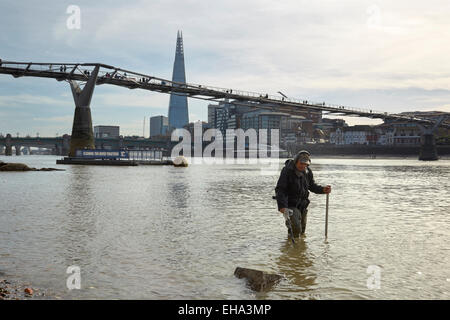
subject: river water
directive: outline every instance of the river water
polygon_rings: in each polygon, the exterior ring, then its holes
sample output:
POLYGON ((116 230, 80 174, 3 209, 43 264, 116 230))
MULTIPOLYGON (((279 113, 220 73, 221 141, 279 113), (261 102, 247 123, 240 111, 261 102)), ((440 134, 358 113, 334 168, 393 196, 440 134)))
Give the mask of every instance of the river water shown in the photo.
POLYGON ((263 172, 259 164, 208 165, 194 164, 186 168, 154 166, 125 167, 56 165, 54 156, 1 157, 4 162, 21 162, 36 167, 60 167, 67 170, 59 172, 0 172, 0 278, 28 283, 47 292, 48 297, 70 299, 394 299, 450 299, 450 161, 422 162, 412 159, 341 159, 313 158, 312 168, 317 182, 332 185, 333 190, 330 196, 328 238, 324 238, 325 196, 312 194, 305 237, 293 244, 288 240, 283 218, 276 210, 276 203, 272 198, 279 171, 263 172), (244 280, 235 278, 233 272, 238 265, 284 275, 285 279, 266 293, 254 293, 245 286, 244 280), (79 266, 81 273, 81 289, 67 290, 68 266, 79 266))

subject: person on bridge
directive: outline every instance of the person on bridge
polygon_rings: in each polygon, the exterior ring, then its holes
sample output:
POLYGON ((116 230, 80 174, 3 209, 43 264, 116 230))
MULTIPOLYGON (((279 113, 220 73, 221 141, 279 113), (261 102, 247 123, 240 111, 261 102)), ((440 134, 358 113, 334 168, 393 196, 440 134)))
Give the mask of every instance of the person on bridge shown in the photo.
POLYGON ((286 222, 289 236, 293 235, 295 237, 305 233, 307 218, 307 208, 309 204, 309 191, 319 194, 326 194, 331 192, 331 185, 321 186, 315 183, 312 172, 309 166, 311 162, 310 158, 310 154, 307 150, 302 150, 292 159, 287 160, 282 170, 275 189, 278 209, 283 215, 287 209, 291 213, 290 220, 290 225, 286 222), (292 230, 290 229, 292 225, 292 230))

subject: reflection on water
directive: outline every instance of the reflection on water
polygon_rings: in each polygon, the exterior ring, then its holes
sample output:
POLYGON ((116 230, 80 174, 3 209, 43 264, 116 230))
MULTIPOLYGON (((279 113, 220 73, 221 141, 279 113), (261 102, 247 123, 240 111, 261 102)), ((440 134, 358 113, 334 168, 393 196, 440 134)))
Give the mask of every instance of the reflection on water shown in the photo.
POLYGON ((60 222, 61 227, 58 240, 61 244, 61 250, 60 254, 64 257, 64 261, 67 266, 91 263, 93 252, 90 252, 89 244, 97 233, 95 219, 96 221, 95 208, 89 206, 95 204, 92 183, 92 178, 90 172, 90 167, 76 167, 72 179, 68 180, 68 185, 64 192, 64 200, 66 204, 66 208, 60 222))
MULTIPOLYGON (((64 172, 1 173, 0 178, 0 273, 9 279, 32 283, 35 287, 47 289, 50 295, 67 298, 212 299, 450 299, 449 257, 450 161, 420 162, 415 160, 351 159, 314 159, 312 168, 317 182, 334 186, 330 200, 329 235, 327 242, 324 238, 325 196, 312 194, 308 217, 307 235, 292 244, 288 238, 283 217, 276 211, 276 204, 272 197, 278 174, 262 175, 258 165, 193 165, 187 168, 149 166, 129 167, 63 166, 64 172), (284 280, 267 292, 255 294, 232 274, 237 266, 253 268, 284 275, 284 280), (69 291, 66 287, 66 268, 73 265, 81 267, 82 289, 69 291), (373 264, 381 269, 381 288, 373 291, 367 288, 367 268, 373 264)), ((24 156, 19 158, 11 157, 7 161, 19 160, 35 167, 55 167, 55 156, 24 156)))
POLYGON ((308 291, 312 290, 316 284, 316 276, 313 271, 313 261, 310 256, 307 243, 300 237, 294 245, 290 240, 286 240, 283 244, 280 250, 281 252, 277 262, 278 270, 283 274, 291 284, 296 286, 301 291, 308 291))

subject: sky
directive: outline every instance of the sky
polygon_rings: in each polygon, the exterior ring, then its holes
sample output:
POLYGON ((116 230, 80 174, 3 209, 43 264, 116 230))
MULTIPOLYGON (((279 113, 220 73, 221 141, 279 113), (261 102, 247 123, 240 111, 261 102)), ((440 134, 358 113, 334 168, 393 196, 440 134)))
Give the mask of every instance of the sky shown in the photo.
MULTIPOLYGON (((289 97, 389 112, 438 110, 450 112, 450 2, 446 0, 413 1, 409 0, 385 1, 346 0, 340 1, 265 0, 213 1, 193 0, 101 1, 61 0, 21 1, 1 0, 0 5, 0 59, 11 61, 56 62, 99 62, 171 80, 178 29, 183 32, 187 82, 277 95, 279 90, 289 97), (67 9, 72 5, 79 7, 79 29, 69 28, 74 18, 73 12, 67 9)), ((53 136, 71 132, 74 104, 68 83, 47 79, 23 77, 16 79, 8 75, 0 75, 0 134, 53 136)), ((122 135, 142 135, 146 118, 145 137, 149 136, 149 116, 168 115, 168 94, 101 85, 95 88, 91 109, 94 125, 120 125, 122 135)), ((207 120, 207 101, 189 99, 189 121, 207 120)), ((378 120, 346 117, 348 124, 377 124, 378 120)))

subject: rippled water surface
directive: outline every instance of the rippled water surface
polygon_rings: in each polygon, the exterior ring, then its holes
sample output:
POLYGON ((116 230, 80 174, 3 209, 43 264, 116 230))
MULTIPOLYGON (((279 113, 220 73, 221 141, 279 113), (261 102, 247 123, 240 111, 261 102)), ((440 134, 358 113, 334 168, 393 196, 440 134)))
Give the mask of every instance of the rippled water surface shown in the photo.
POLYGON ((91 166, 57 166, 53 156, 0 157, 2 161, 26 163, 35 167, 62 167, 67 171, 55 172, 0 172, 0 277, 29 283, 48 292, 51 297, 73 298, 144 299, 450 299, 450 161, 422 162, 411 159, 312 159, 316 182, 332 184, 333 189, 330 200, 328 241, 324 240, 325 196, 312 194, 306 236, 294 245, 288 241, 283 218, 276 210, 276 203, 272 198, 279 171, 261 175, 261 165, 192 165, 187 168, 151 166, 125 167, 91 166), (232 274, 237 266, 253 268, 284 275, 285 279, 267 293, 255 294, 232 274), (66 287, 66 268, 73 265, 81 267, 82 289, 69 291, 66 287), (369 289, 367 268, 371 265, 381 268, 380 289, 369 289))

